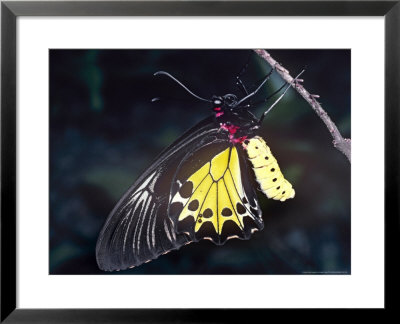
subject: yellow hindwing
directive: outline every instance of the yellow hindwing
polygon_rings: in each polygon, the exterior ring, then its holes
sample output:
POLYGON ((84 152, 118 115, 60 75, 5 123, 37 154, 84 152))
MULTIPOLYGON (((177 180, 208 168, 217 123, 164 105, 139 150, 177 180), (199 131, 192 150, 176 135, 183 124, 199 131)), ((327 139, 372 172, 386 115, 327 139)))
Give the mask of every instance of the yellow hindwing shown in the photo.
MULTIPOLYGON (((244 223, 243 218, 248 216, 254 219, 254 215, 250 212, 250 205, 245 197, 245 193, 242 185, 241 178, 239 160, 237 149, 233 146, 228 148, 216 155, 188 178, 185 184, 190 183, 190 187, 192 191, 188 198, 184 198, 178 191, 172 199, 171 203, 182 203, 184 206, 178 217, 178 221, 182 221, 189 217, 193 217, 195 222, 194 227, 194 232, 197 233, 206 224, 211 224, 217 235, 221 235, 225 225, 230 220, 230 226, 236 225, 238 231, 243 231, 244 227, 244 223)), ((228 236, 229 239, 235 235, 228 236)))

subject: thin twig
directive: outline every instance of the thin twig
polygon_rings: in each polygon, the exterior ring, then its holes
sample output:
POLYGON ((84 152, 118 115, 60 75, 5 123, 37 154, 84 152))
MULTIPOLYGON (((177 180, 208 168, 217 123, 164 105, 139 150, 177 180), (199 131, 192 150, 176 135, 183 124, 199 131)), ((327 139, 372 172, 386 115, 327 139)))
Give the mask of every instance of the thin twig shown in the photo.
MULTIPOLYGON (((320 96, 311 94, 299 83, 304 80, 298 79, 294 82, 293 86, 300 95, 306 100, 321 119, 325 124, 331 135, 333 139, 333 146, 337 149, 347 157, 351 164, 351 139, 347 138, 343 138, 336 125, 330 118, 326 112, 321 106, 319 102, 315 99, 320 96)), ((289 73, 289 71, 276 61, 271 56, 266 50, 259 49, 254 50, 257 54, 271 65, 280 75, 287 83, 291 84, 294 79, 289 73)))

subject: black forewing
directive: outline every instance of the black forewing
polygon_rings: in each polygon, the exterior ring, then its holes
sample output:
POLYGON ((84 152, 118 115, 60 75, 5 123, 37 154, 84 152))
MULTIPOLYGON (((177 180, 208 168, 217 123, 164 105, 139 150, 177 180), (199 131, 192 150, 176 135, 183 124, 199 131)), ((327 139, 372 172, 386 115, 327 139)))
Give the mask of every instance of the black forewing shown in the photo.
POLYGON ((171 184, 176 171, 181 161, 190 151, 215 140, 218 135, 218 129, 212 117, 205 119, 184 134, 160 154, 146 171, 132 185, 110 213, 102 229, 97 242, 96 251, 96 257, 99 268, 106 271, 121 270, 138 265, 156 258, 160 255, 174 249, 178 249, 183 245, 191 241, 190 237, 184 233, 176 234, 173 223, 169 217, 167 211, 169 200, 171 184))

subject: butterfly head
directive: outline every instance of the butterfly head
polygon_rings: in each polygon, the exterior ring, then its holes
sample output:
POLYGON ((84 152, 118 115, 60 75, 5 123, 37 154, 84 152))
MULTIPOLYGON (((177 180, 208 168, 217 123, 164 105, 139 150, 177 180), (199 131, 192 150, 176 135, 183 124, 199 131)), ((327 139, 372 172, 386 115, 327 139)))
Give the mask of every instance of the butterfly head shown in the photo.
POLYGON ((236 108, 238 100, 238 98, 233 94, 227 94, 223 96, 213 96, 211 100, 213 108, 213 109, 216 113, 223 112, 229 110, 231 111, 236 108))

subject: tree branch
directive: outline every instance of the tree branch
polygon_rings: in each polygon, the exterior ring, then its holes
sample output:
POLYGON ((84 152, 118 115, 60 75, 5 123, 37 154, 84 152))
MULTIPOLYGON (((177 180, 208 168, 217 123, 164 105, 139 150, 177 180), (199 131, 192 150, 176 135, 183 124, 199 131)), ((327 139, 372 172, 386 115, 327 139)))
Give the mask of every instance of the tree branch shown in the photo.
MULTIPOLYGON (((332 121, 326 112, 321 106, 319 102, 315 99, 320 96, 311 94, 299 83, 304 80, 296 79, 293 86, 298 93, 305 99, 325 124, 331 135, 333 139, 333 143, 334 147, 346 156, 351 164, 351 139, 345 138, 344 139, 334 122, 332 121)), ((284 67, 271 57, 271 56, 267 51, 260 49, 256 49, 255 52, 262 58, 266 61, 274 68, 287 83, 291 84, 294 79, 284 67)))

